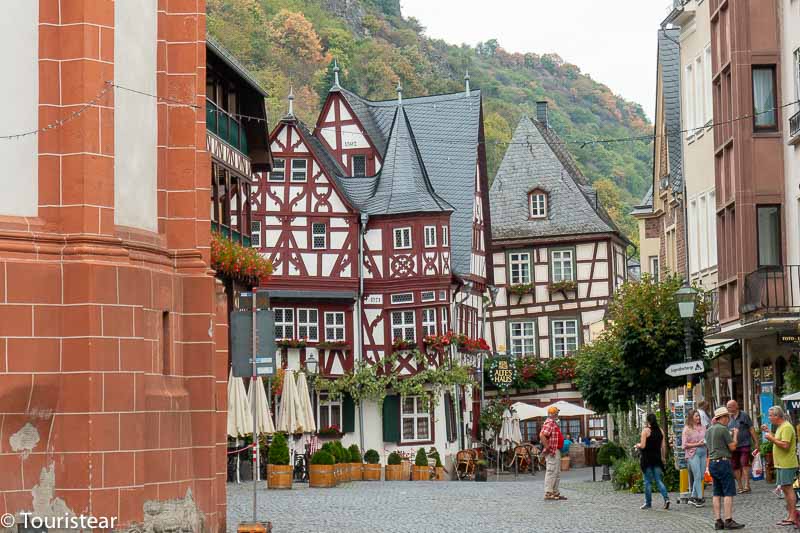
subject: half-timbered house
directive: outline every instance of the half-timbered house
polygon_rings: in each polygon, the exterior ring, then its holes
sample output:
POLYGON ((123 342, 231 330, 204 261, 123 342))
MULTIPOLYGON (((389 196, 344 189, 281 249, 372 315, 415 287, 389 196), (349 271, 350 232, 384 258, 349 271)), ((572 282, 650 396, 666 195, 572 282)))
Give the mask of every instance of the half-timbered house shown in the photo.
MULTIPOLYGON (((596 193, 581 173, 563 142, 549 125, 546 102, 538 102, 536 121, 524 116, 520 121, 490 190, 492 255, 494 282, 499 290, 488 315, 488 340, 494 351, 518 358, 546 359, 567 357, 601 330, 609 297, 627 276, 626 240, 599 203, 596 193)), ((542 407, 559 400, 581 404, 580 394, 569 380, 534 390, 511 390, 511 397, 542 407)), ((576 436, 603 437, 603 419, 562 418, 563 432, 576 436)), ((523 422, 522 433, 526 441, 538 435, 537 421, 523 422)))
MULTIPOLYGON (((398 375, 411 376, 425 366, 442 364, 442 357, 417 358, 394 341, 414 342, 421 348, 425 335, 441 335, 451 330, 477 337, 482 292, 486 289, 486 234, 488 201, 480 90, 456 93, 404 99, 399 85, 397 100, 368 101, 340 86, 336 68, 334 81, 313 130, 295 116, 290 94, 289 111, 269 136, 275 164, 271 172, 260 177, 253 196, 253 232, 262 253, 271 259, 275 269, 267 288, 276 317, 276 338, 300 341, 279 343, 283 367, 303 368, 310 357, 317 361, 320 378, 336 378, 353 369, 360 360, 373 364, 394 353, 398 375)), ((314 400, 318 426, 338 425, 346 443, 387 452, 399 448, 410 453, 420 446, 436 446, 443 455, 465 445, 459 422, 466 419, 456 405, 470 405, 469 391, 452 390, 432 409, 424 397, 387 396, 381 407, 366 402, 357 408, 348 396, 336 401, 321 391, 314 400)))

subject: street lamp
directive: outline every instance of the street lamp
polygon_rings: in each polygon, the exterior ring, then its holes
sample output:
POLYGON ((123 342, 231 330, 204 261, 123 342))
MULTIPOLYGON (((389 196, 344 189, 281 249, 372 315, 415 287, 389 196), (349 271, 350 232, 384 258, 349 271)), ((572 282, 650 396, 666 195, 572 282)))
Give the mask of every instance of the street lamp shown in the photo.
MULTIPOLYGON (((698 290, 688 285, 685 285, 675 292, 674 296, 677 303, 680 316, 684 319, 685 335, 685 363, 691 360, 691 333, 692 320, 695 314, 697 300, 698 290)), ((687 378, 687 401, 692 401, 692 391, 691 374, 687 378)))

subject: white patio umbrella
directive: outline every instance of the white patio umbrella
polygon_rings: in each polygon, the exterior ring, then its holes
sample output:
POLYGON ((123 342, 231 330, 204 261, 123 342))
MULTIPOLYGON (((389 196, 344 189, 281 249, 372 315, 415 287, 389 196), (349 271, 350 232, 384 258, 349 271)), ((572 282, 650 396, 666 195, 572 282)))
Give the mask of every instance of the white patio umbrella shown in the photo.
POLYGON ((579 416, 592 415, 596 414, 594 411, 565 401, 559 401, 548 406, 548 408, 554 406, 559 409, 559 416, 579 416))
POLYGON ((503 414, 503 419, 502 424, 498 438, 498 447, 500 451, 504 451, 510 449, 520 441, 514 442, 514 437, 513 418, 509 409, 506 409, 503 414))
POLYGON ((800 400, 800 392, 796 392, 784 396, 780 399, 783 401, 793 401, 800 400))
POLYGON ((302 430, 298 417, 300 411, 294 374, 294 370, 286 370, 284 376, 280 410, 277 426, 278 431, 290 434, 302 433, 302 430))
POLYGON ((304 372, 299 372, 297 378, 297 394, 300 404, 300 418, 303 433, 315 433, 317 429, 306 375, 304 372))
POLYGON ((546 417, 547 413, 546 409, 536 406, 521 402, 516 402, 510 407, 513 409, 520 420, 525 420, 533 418, 546 417))
MULTIPOLYGON (((248 399, 243 380, 241 377, 233 377, 231 368, 228 383, 228 391, 227 434, 237 440, 237 447, 239 444, 239 439, 252 433, 252 412, 250 411, 248 399)), ((240 482, 239 462, 239 454, 237 454, 236 469, 236 474, 237 482, 240 482)))
POLYGON ((272 417, 267 400, 263 382, 263 378, 260 377, 251 381, 248 393, 248 399, 251 409, 255 410, 257 423, 256 432, 258 435, 275 433, 275 426, 273 422, 272 417))

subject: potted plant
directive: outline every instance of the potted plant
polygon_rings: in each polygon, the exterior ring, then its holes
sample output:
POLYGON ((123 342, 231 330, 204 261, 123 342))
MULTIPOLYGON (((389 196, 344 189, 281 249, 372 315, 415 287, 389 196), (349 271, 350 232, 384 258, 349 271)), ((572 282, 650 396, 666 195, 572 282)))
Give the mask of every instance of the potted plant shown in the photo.
POLYGON ((309 471, 309 486, 316 488, 330 488, 336 485, 334 474, 335 459, 330 453, 324 450, 319 450, 312 456, 309 471))
POLYGON ((362 481, 362 460, 360 451, 357 445, 353 444, 348 449, 350 457, 350 481, 362 481))
POLYGON ((765 478, 768 483, 775 483, 775 468, 773 458, 773 443, 769 441, 765 441, 760 443, 759 449, 764 465, 765 478))
POLYGON ((381 481, 381 474, 380 457, 377 451, 373 449, 369 449, 364 455, 364 459, 367 463, 363 465, 363 480, 370 481, 381 481))
POLYGON ((446 473, 444 468, 438 451, 435 447, 431 447, 428 454, 429 456, 434 458, 436 462, 435 464, 436 474, 435 479, 439 481, 446 481, 446 473))
POLYGON ((424 448, 420 448, 417 452, 412 472, 412 479, 415 481, 426 481, 430 480, 430 468, 428 464, 428 459, 424 448))
POLYGON ((387 460, 387 464, 385 468, 385 481, 399 481, 403 480, 403 475, 402 458, 396 451, 389 454, 387 460))
POLYGON ((475 481, 486 482, 487 480, 487 473, 488 461, 484 459, 478 459, 475 464, 475 481))
POLYGON ((340 450, 342 444, 338 441, 328 441, 320 448, 330 454, 334 459, 334 467, 333 471, 336 484, 340 484, 341 482, 349 480, 349 467, 348 465, 347 479, 345 479, 345 463, 349 463, 349 457, 345 458, 343 454, 343 449, 340 450))
POLYGON ((268 489, 291 489, 293 468, 289 463, 289 449, 285 435, 281 433, 276 433, 269 448, 268 455, 267 482, 268 489))

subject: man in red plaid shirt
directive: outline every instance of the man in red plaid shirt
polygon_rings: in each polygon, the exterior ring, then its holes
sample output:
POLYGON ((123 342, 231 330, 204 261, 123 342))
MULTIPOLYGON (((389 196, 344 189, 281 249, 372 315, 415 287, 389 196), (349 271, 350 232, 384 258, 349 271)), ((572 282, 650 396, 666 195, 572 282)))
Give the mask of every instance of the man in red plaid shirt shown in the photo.
POLYGON ((567 500, 565 496, 560 495, 558 488, 559 487, 561 467, 561 448, 563 447, 564 439, 557 421, 559 410, 556 406, 552 406, 548 408, 548 417, 544 424, 540 433, 540 439, 544 446, 543 452, 546 460, 545 489, 545 500, 567 500))

